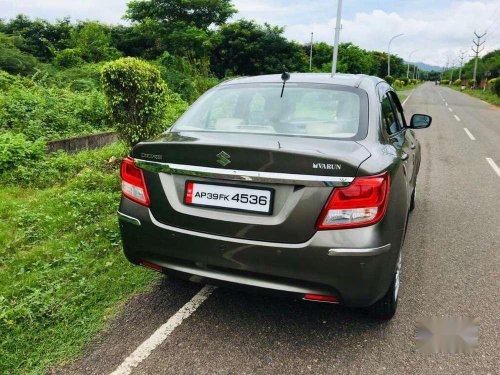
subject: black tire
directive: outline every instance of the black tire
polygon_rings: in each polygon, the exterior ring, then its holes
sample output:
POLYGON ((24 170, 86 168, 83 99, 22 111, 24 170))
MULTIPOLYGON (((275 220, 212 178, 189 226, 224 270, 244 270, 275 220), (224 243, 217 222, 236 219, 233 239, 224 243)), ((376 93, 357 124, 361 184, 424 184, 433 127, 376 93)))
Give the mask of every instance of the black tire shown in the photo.
POLYGON ((399 285, 399 281, 401 265, 401 255, 400 253, 398 260, 395 273, 389 289, 385 295, 378 301, 373 305, 369 307, 369 314, 373 317, 380 320, 390 320, 395 314, 397 309, 398 299, 399 285))
POLYGON ((409 210, 410 212, 414 210, 416 203, 416 193, 417 187, 415 186, 412 193, 411 198, 409 210))

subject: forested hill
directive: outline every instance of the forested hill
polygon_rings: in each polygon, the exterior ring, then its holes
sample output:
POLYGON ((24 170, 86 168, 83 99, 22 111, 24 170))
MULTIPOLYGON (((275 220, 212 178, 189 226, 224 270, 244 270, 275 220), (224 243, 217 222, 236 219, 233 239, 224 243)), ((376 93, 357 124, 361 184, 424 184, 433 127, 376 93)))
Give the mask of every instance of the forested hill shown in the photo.
MULTIPOLYGON (((112 60, 122 56, 138 57, 171 67, 175 64, 175 71, 181 75, 187 73, 208 74, 220 79, 229 76, 262 74, 281 72, 284 68, 290 71, 309 71, 309 45, 301 45, 284 37, 282 26, 261 25, 249 20, 227 21, 237 11, 229 0, 201 1, 154 0, 156 1, 130 1, 125 17, 131 25, 108 25, 94 21, 82 21, 74 22, 68 18, 52 23, 42 19, 32 19, 22 14, 13 19, 0 21, 0 68, 10 73, 28 75, 37 71, 50 69, 46 64, 59 69, 76 67, 84 64, 112 60)), ((362 73, 385 77, 387 56, 385 52, 367 51, 350 43, 340 45, 339 72, 362 73)), ((330 71, 332 47, 325 43, 315 43, 313 54, 313 71, 330 71)), ((406 65, 400 57, 394 55, 391 60, 391 70, 395 77, 406 75, 406 65)), ((180 77, 169 77, 174 80, 180 77)))

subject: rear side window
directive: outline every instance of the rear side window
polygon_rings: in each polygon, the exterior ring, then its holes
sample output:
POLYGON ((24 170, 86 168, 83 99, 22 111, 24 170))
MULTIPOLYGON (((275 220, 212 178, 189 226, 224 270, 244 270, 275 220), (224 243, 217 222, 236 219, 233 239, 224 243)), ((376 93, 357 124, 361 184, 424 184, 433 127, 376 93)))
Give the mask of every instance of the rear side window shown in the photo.
POLYGON ((281 97, 282 84, 239 84, 224 86, 209 92, 193 105, 183 117, 177 122, 172 131, 200 131, 275 134, 345 139, 364 138, 367 128, 367 95, 362 90, 355 88, 321 84, 308 84, 288 83, 285 87, 283 97, 281 97))
POLYGON ((401 129, 405 127, 406 125, 403 112, 402 110, 402 106, 396 93, 392 91, 388 93, 390 96, 391 101, 393 105, 394 111, 395 113, 401 129))
POLYGON ((383 123, 386 130, 389 135, 397 133, 401 128, 396 116, 396 114, 391 101, 387 94, 385 94, 381 103, 383 123))

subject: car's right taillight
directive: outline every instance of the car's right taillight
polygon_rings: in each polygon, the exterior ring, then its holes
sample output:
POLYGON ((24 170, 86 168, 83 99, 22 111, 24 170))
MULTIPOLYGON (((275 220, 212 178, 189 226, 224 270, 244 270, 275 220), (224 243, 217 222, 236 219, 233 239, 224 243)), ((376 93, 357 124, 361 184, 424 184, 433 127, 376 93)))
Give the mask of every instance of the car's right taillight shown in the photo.
POLYGON ((127 157, 122 162, 121 167, 122 189, 123 194, 128 198, 140 204, 145 206, 149 206, 150 204, 149 196, 147 191, 145 182, 143 172, 142 170, 135 166, 133 158, 127 157))
POLYGON ((355 178, 352 184, 346 187, 339 188, 335 188, 319 217, 316 226, 318 230, 340 229, 366 226, 374 224, 381 220, 385 213, 389 194, 390 180, 388 172, 381 175, 355 178))

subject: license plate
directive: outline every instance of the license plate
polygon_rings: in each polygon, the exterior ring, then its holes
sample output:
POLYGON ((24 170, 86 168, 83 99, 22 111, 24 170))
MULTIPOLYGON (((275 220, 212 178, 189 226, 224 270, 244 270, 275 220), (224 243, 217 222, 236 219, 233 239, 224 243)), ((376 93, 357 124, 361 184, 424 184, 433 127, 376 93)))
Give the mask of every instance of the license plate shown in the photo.
POLYGON ((256 188, 243 186, 187 181, 185 190, 184 203, 187 205, 218 208, 229 210, 251 212, 272 215, 274 189, 256 188))

